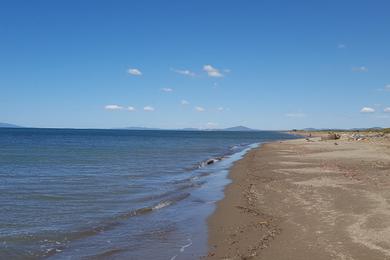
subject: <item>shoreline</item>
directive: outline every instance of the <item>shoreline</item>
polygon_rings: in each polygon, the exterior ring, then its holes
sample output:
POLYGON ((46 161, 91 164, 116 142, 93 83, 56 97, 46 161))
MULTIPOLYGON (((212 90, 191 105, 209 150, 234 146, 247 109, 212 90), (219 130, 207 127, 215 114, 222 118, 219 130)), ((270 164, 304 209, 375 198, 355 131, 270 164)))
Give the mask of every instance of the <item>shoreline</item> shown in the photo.
POLYGON ((208 239, 209 251, 206 259, 390 259, 390 201, 390 163, 390 140, 388 136, 377 138, 369 138, 359 141, 351 140, 348 135, 343 135, 341 139, 321 141, 321 137, 264 143, 259 147, 251 150, 241 159, 235 162, 230 169, 228 177, 231 181, 224 189, 224 198, 217 202, 215 211, 207 220, 209 235, 208 239))

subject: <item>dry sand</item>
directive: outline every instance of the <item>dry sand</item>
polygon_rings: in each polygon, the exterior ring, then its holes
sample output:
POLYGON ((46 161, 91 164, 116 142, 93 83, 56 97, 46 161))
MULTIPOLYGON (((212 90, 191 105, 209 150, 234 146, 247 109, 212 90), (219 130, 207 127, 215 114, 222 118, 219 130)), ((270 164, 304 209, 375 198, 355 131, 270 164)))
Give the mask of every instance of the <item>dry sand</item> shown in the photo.
POLYGON ((224 199, 217 204, 217 209, 208 220, 209 228, 209 250, 208 259, 371 259, 390 259, 390 142, 388 138, 381 138, 358 141, 344 139, 335 141, 322 141, 318 138, 313 138, 309 141, 303 139, 265 144, 259 148, 251 151, 233 166, 230 173, 232 183, 226 187, 224 199))

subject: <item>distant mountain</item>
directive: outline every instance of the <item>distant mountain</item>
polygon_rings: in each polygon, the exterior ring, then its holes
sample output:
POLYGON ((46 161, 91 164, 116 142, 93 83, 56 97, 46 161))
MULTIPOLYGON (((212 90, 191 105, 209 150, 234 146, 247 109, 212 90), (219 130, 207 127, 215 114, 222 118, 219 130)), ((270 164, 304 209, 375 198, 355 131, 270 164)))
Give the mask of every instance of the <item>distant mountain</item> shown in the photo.
POLYGON ((21 128, 21 126, 13 125, 14 124, 2 123, 0 121, 0 128, 21 128))
POLYGON ((254 129, 253 129, 243 126, 234 126, 236 127, 232 127, 221 129, 209 129, 191 128, 173 129, 163 129, 157 128, 139 127, 133 127, 117 128, 115 129, 124 130, 169 130, 188 131, 259 131, 254 129))
POLYGON ((227 131, 259 131, 254 129, 253 129, 243 126, 234 126, 236 127, 231 127, 223 129, 220 130, 227 131))
POLYGON ((162 130, 158 128, 139 127, 126 127, 124 128, 120 128, 118 129, 125 130, 162 130))

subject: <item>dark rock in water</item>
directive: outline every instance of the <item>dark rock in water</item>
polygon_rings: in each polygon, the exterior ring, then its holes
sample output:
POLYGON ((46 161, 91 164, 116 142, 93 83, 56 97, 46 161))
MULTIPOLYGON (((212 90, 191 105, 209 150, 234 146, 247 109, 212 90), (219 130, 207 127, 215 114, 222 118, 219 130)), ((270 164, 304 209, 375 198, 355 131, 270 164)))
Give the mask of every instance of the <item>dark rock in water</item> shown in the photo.
POLYGON ((209 165, 214 163, 214 161, 215 160, 211 159, 207 161, 206 164, 209 165))
POLYGON ((206 165, 210 165, 222 160, 224 158, 222 157, 218 157, 216 158, 210 159, 206 161, 206 165))

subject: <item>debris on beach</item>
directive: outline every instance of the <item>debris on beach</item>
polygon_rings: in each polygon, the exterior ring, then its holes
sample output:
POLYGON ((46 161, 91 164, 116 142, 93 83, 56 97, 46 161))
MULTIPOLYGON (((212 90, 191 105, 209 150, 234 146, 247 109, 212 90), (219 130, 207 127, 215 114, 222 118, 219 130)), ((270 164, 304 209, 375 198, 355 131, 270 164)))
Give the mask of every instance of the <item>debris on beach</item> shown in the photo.
POLYGON ((327 136, 323 136, 322 135, 321 140, 337 140, 341 138, 340 134, 334 133, 328 133, 328 135, 327 136))

